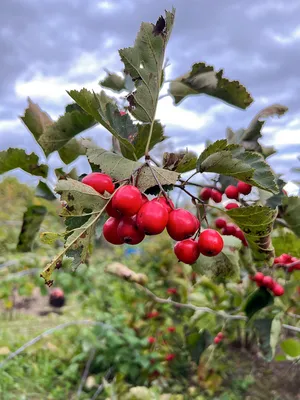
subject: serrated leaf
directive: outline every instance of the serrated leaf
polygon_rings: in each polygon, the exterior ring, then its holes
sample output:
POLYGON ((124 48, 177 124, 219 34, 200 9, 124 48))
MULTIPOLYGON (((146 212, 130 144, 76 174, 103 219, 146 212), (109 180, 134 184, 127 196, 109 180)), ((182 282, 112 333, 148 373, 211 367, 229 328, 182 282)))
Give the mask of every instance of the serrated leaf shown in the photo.
POLYGON ((175 9, 170 12, 166 11, 166 16, 164 20, 165 25, 163 32, 157 33, 154 28, 154 25, 150 23, 142 23, 133 47, 122 49, 118 51, 125 66, 125 70, 131 77, 135 83, 136 89, 130 96, 128 100, 130 104, 129 110, 135 118, 143 122, 151 122, 154 120, 159 93, 161 85, 165 50, 171 33, 175 15, 175 9))
POLYGON ((199 363, 200 358, 202 354, 205 350, 212 342, 212 337, 208 330, 204 328, 204 330, 200 332, 196 331, 188 334, 186 336, 186 340, 187 348, 190 354, 193 361, 197 364, 199 363))
POLYGON ((0 174, 19 168, 33 175, 37 176, 41 176, 45 178, 47 177, 48 170, 48 166, 43 164, 39 165, 39 160, 38 156, 34 153, 26 154, 25 150, 21 149, 14 148, 10 148, 7 150, 0 152, 0 174))
MULTIPOLYGON (((83 89, 79 92, 73 89, 68 93, 82 108, 84 110, 98 122, 103 126, 114 136, 118 139, 121 144, 121 152, 125 147, 126 151, 126 154, 134 154, 134 147, 132 143, 137 134, 137 128, 133 123, 129 115, 127 114, 121 116, 118 108, 114 100, 111 98, 103 91, 99 94, 92 93, 86 89, 83 89)), ((137 159, 136 155, 133 159, 137 159)))
POLYGON ((257 334, 260 350, 263 356, 267 361, 271 361, 275 354, 277 344, 280 336, 281 328, 281 315, 279 315, 274 318, 257 319, 253 323, 254 328, 257 334))
POLYGON ((269 165, 264 160, 263 156, 257 153, 246 151, 242 146, 233 144, 228 144, 226 140, 218 140, 204 150, 198 159, 197 164, 197 170, 200 172, 212 172, 230 176, 273 193, 278 193, 278 188, 276 182, 276 178, 269 165))
POLYGON ((98 83, 103 87, 105 87, 112 90, 116 92, 120 92, 124 90, 125 90, 125 81, 124 77, 122 77, 115 73, 110 73, 108 72, 107 76, 101 81, 98 83))
POLYGON ((240 108, 245 109, 251 104, 253 100, 251 96, 247 91, 246 88, 237 81, 230 81, 223 77, 223 70, 216 72, 213 66, 209 66, 202 62, 193 65, 191 71, 171 82, 169 92, 174 99, 176 105, 188 96, 193 95, 205 94, 214 97, 221 99, 227 103, 240 108))
POLYGON ((32 246, 36 236, 47 212, 46 207, 42 206, 33 205, 28 207, 23 216, 23 222, 17 245, 17 250, 21 252, 27 252, 32 250, 32 246))
MULTIPOLYGON (((114 153, 112 153, 100 148, 87 148, 87 156, 90 162, 99 166, 102 172, 110 175, 113 179, 118 180, 128 179, 132 173, 142 166, 143 164, 139 162, 134 162, 114 153)), ((142 192, 152 187, 157 186, 157 183, 153 176, 149 167, 145 166, 141 170, 139 176, 137 186, 142 192)), ((174 185, 179 177, 179 173, 156 167, 152 167, 157 177, 162 185, 174 185)))
POLYGON ((86 150, 84 146, 77 140, 75 139, 71 139, 68 143, 61 148, 58 152, 61 159, 65 164, 69 164, 76 160, 80 155, 85 155, 86 150))
POLYGON ((29 130, 33 135, 38 142, 39 137, 43 134, 44 130, 53 124, 51 117, 45 112, 41 110, 37 104, 32 102, 30 98, 28 98, 28 106, 25 110, 24 116, 20 116, 20 118, 29 130))
POLYGON ((280 344, 280 345, 282 349, 288 356, 293 357, 299 357, 300 355, 300 341, 295 339, 290 338, 285 340, 280 344))
POLYGON ((56 200, 56 197, 53 192, 45 182, 40 181, 35 191, 35 196, 43 198, 50 201, 56 200))
POLYGON ((182 152, 174 153, 169 153, 165 152, 163 156, 163 167, 170 170, 180 172, 178 173, 183 173, 188 172, 196 168, 197 159, 197 155, 195 153, 187 151, 180 151, 182 152))
POLYGON ((273 265, 274 253, 274 248, 271 239, 271 234, 274 222, 277 215, 277 210, 274 210, 268 207, 254 206, 247 207, 244 207, 228 210, 227 215, 238 225, 245 235, 248 243, 252 251, 254 259, 268 263, 269 265, 273 265))
POLYGON ((300 198, 295 196, 285 196, 282 201, 283 208, 284 210, 283 214, 283 218, 287 223, 290 229, 298 236, 300 236, 300 198))
POLYGON ((40 136, 38 141, 41 146, 47 155, 55 151, 60 149, 64 146, 73 138, 78 134, 89 128, 93 127, 95 124, 95 120, 92 116, 88 114, 83 110, 74 109, 73 106, 73 111, 67 112, 62 116, 54 123, 45 129, 42 135, 40 136))
MULTIPOLYGON (((268 197, 267 202, 266 200, 266 205, 274 209, 281 204, 284 197, 286 197, 286 196, 283 192, 283 188, 286 184, 287 183, 280 178, 278 178, 277 181, 277 185, 279 189, 279 191, 278 193, 268 197)), ((261 196, 260 197, 261 199, 261 196)))
POLYGON ((247 300, 245 305, 244 310, 248 318, 250 318, 256 313, 262 309, 274 303, 274 299, 272 295, 266 288, 262 287, 261 287, 251 294, 247 300))

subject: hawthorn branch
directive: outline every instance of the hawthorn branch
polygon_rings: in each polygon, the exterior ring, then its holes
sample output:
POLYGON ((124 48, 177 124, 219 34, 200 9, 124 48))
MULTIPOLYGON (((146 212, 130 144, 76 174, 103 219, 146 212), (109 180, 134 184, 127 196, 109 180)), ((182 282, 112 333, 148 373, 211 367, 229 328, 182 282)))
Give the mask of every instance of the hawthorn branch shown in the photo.
POLYGON ((292 268, 296 266, 300 266, 300 260, 298 260, 292 263, 284 264, 274 264, 274 267, 279 268, 292 268))
POLYGON ((77 392, 77 398, 79 399, 81 395, 83 387, 87 379, 90 368, 93 361, 96 353, 96 349, 94 348, 91 349, 90 354, 86 364, 84 370, 77 392))

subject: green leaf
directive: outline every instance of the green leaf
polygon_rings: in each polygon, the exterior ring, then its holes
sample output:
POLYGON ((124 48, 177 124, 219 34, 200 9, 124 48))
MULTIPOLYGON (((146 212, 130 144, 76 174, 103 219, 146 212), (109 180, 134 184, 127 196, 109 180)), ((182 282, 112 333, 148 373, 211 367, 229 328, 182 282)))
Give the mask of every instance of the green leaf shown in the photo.
MULTIPOLYGON (((142 166, 143 164, 139 162, 133 162, 117 154, 109 152, 103 149, 91 147, 87 149, 87 156, 90 162, 91 163, 99 166, 102 172, 110 175, 113 179, 118 180, 128 179, 132 173, 142 166)), ((149 167, 145 166, 141 170, 139 176, 137 186, 142 192, 152 187, 157 186, 157 183, 153 176, 149 167)), ((152 167, 155 174, 162 185, 174 185, 179 177, 179 173, 156 167, 152 167)))
POLYGON ((196 331, 187 335, 186 336, 186 340, 187 348, 190 354, 193 361, 197 364, 199 363, 200 358, 202 354, 205 350, 212 342, 212 337, 208 330, 204 329, 204 330, 200 332, 196 331))
POLYGON ((108 73, 108 75, 101 81, 98 83, 103 87, 105 87, 112 90, 116 92, 120 92, 124 90, 125 90, 125 81, 124 77, 120 77, 118 74, 114 73, 108 73))
POLYGON ((274 256, 274 248, 271 239, 271 234, 274 222, 277 215, 277 210, 274 210, 268 207, 256 206, 250 206, 248 207, 243 207, 232 209, 227 211, 227 214, 240 228, 244 232, 249 245, 253 253, 253 257, 258 261, 262 261, 272 265, 274 256))
MULTIPOLYGON (((280 178, 277 179, 277 184, 279 188, 279 190, 278 194, 275 194, 271 196, 268 196, 266 203, 267 206, 272 208, 274 209, 282 203, 283 198, 287 197, 286 196, 283 192, 283 188, 286 184, 287 183, 280 178)), ((262 197, 261 195, 260 198, 262 197)))
MULTIPOLYGON (((150 131, 150 124, 138 124, 137 126, 138 130, 137 135, 133 142, 135 155, 139 160, 145 153, 147 143, 150 131)), ((149 147, 149 151, 157 144, 165 140, 166 138, 164 135, 163 126, 158 121, 154 121, 153 129, 149 147)), ((134 160, 134 157, 125 157, 134 160)), ((123 153, 124 157, 126 155, 123 153)))
POLYGON ((289 197, 285 196, 282 201, 282 203, 284 211, 283 217, 289 226, 290 229, 298 236, 300 236, 300 198, 295 196, 291 196, 289 197))
POLYGON ((32 245, 47 212, 46 207, 42 206, 33 205, 28 207, 26 211, 23 216, 23 222, 17 245, 17 250, 21 252, 28 252, 32 250, 32 245))
POLYGON ((253 325, 258 337, 258 341, 261 352, 263 356, 267 361, 271 361, 275 355, 276 347, 280 337, 281 327, 281 313, 274 318, 257 319, 253 323, 253 325))
POLYGON ((165 152, 163 156, 163 167, 170 170, 180 172, 178 173, 183 173, 188 172, 196 168, 197 159, 197 155, 193 152, 183 151, 176 153, 169 153, 165 152))
POLYGON ((154 25, 150 23, 142 23, 133 47, 122 49, 118 51, 125 66, 125 72, 129 74, 135 83, 136 89, 128 98, 130 105, 129 110, 135 118, 143 122, 151 122, 154 120, 159 93, 161 85, 165 50, 171 33, 175 15, 175 9, 170 12, 166 11, 165 21, 165 28, 163 32, 159 33, 154 31, 154 25))
POLYGON ((26 154, 25 150, 21 149, 14 148, 10 148, 7 150, 0 152, 0 174, 19 168, 33 175, 37 176, 41 176, 45 178, 47 177, 48 170, 48 166, 43 164, 40 165, 38 164, 39 160, 38 156, 34 153, 26 154))
POLYGON ((50 201, 55 200, 56 200, 56 197, 53 192, 45 182, 40 181, 35 191, 35 196, 43 198, 50 201))
POLYGON ((54 123, 46 129, 39 139, 39 143, 47 155, 55 151, 60 149, 64 146, 73 138, 78 134, 89 128, 93 127, 95 125, 95 121, 92 117, 82 110, 74 110, 70 112, 67 112, 62 116, 54 123))
POLYGON ((204 150, 198 159, 197 164, 197 170, 200 172, 212 172, 230 176, 273 193, 278 193, 278 188, 276 182, 276 178, 269 165, 264 161, 263 156, 257 153, 246 151, 242 146, 233 144, 228 144, 226 140, 218 140, 204 150))
POLYGON ((45 244, 53 245, 57 240, 63 240, 63 237, 64 235, 60 233, 50 232, 42 232, 40 235, 41 242, 45 244))
MULTIPOLYGON (((111 98, 103 91, 99 94, 92 93, 86 89, 83 89, 79 92, 73 89, 68 93, 82 108, 84 110, 98 122, 108 130, 112 135, 118 139, 122 146, 121 148, 122 154, 126 151, 126 155, 134 155, 134 147, 132 143, 137 134, 137 128, 133 123, 129 115, 127 114, 121 116, 118 108, 114 100, 111 98)), ((138 160, 135 155, 133 159, 138 160)))
POLYGON ((285 340, 280 344, 280 345, 282 349, 288 356, 293 357, 299 357, 300 355, 300 344, 299 340, 298 340, 290 338, 285 340))
POLYGON ((244 310, 248 318, 250 318, 256 313, 262 309, 274 303, 274 299, 273 297, 267 289, 263 287, 261 287, 258 289, 249 296, 247 300, 245 305, 244 310))
POLYGON ((223 77, 223 70, 216 72, 213 67, 201 62, 193 65, 191 71, 173 81, 170 86, 169 92, 174 98, 176 105, 188 96, 193 95, 204 94, 221 99, 227 103, 240 108, 245 109, 251 104, 253 100, 251 96, 247 91, 246 88, 237 81, 230 81, 223 77))
POLYGON ((21 119, 37 141, 38 141, 39 137, 43 134, 44 130, 53 124, 53 122, 51 118, 46 112, 42 111, 38 105, 32 102, 30 98, 28 98, 28 106, 25 110, 24 116, 21 116, 20 119, 21 119))
POLYGON ((80 155, 85 155, 86 150, 84 146, 77 140, 75 139, 71 139, 68 143, 61 148, 58 152, 61 159, 65 164, 69 164, 76 160, 80 155))

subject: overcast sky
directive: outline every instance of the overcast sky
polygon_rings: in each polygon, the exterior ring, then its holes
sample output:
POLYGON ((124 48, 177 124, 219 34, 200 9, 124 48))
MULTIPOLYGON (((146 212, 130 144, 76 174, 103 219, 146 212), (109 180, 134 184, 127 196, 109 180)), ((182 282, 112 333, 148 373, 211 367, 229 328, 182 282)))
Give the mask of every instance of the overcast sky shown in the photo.
MULTIPOLYGON (((0 83, 0 151, 9 147, 19 147, 39 152, 30 134, 17 118, 24 110, 28 96, 55 119, 63 112, 64 107, 70 100, 64 90, 87 88, 98 90, 97 82, 105 74, 103 68, 119 72, 122 68, 117 50, 132 45, 141 21, 155 22, 166 8, 176 7, 176 17, 174 30, 166 52, 171 64, 168 68, 168 78, 176 77, 188 71, 193 63, 203 61, 213 65, 218 69, 223 68, 225 77, 239 80, 248 88, 255 101, 246 111, 239 110, 214 99, 203 96, 191 97, 175 108, 170 98, 161 99, 157 117, 166 125, 166 135, 170 136, 173 146, 190 148, 201 152, 205 140, 223 139, 227 126, 235 129, 246 127, 259 110, 274 103, 280 103, 289 107, 289 112, 282 118, 269 119, 265 126, 263 144, 275 146, 279 153, 269 159, 276 172, 285 174, 286 179, 291 179, 290 167, 300 165, 297 161, 300 149, 300 0, 243 1, 239 0, 175 0, 171 1, 125 0, 106 1, 86 0, 1 0, 0 29, 1 78, 0 83)), ((109 135, 100 127, 90 132, 100 145, 107 148, 109 135)), ((57 157, 51 161, 57 164, 57 157)))

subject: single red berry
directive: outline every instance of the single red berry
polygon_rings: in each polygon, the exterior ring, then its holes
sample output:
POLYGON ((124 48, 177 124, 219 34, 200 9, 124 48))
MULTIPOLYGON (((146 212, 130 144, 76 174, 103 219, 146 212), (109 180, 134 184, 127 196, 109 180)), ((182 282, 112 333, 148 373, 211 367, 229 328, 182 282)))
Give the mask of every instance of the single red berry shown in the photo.
POLYGON ((114 209, 112 205, 112 199, 107 205, 105 210, 106 210, 107 213, 110 217, 119 218, 121 217, 121 215, 118 210, 114 209))
POLYGON ((124 241, 126 243, 131 245, 135 245, 140 243, 143 240, 145 236, 144 232, 140 231, 138 228, 136 221, 136 216, 132 217, 125 217, 121 218, 117 229, 117 233, 120 239, 124 241))
POLYGON ((172 200, 168 198, 168 201, 164 196, 160 196, 152 200, 152 201, 156 201, 160 203, 162 206, 166 207, 166 208, 169 214, 175 207, 174 204, 172 200))
POLYGON ((237 185, 237 189, 239 193, 246 195, 247 195, 251 192, 252 186, 244 182, 240 181, 239 181, 237 185))
POLYGON ((226 227, 227 234, 230 235, 235 236, 237 229, 236 225, 232 223, 228 223, 226 227))
POLYGON ((200 251, 203 255, 210 257, 215 256, 221 252, 224 246, 224 242, 222 236, 215 230, 211 229, 207 229, 200 233, 198 243, 200 251))
POLYGON ((262 285, 267 288, 272 289, 275 283, 271 276, 264 276, 263 280, 262 281, 262 285))
POLYGON ((211 196, 212 200, 216 203, 220 203, 222 200, 222 193, 219 191, 215 189, 212 189, 211 196))
POLYGON ((185 239, 185 240, 177 242, 174 247, 174 252, 178 259, 178 260, 183 262, 187 264, 191 264, 195 263, 197 259, 198 259, 200 254, 200 250, 197 241, 196 241, 192 239, 185 239))
POLYGON ((149 319, 155 318, 159 316, 159 312, 155 310, 154 311, 147 313, 146 317, 149 319))
POLYGON ((216 227, 220 229, 223 228, 225 228, 227 224, 227 222, 225 218, 220 217, 216 219, 215 222, 216 227))
POLYGON ((49 298, 49 304, 54 307, 60 308, 60 307, 64 306, 65 302, 65 298, 63 290, 59 288, 54 288, 51 292, 49 298))
POLYGON ((239 208, 239 205, 236 203, 229 203, 224 207, 228 210, 235 208, 239 208))
POLYGON ((169 215, 169 219, 167 225, 167 230, 171 238, 177 241, 181 241, 185 239, 189 238, 200 228, 200 223, 198 219, 192 214, 188 211, 179 207, 178 209, 171 211, 169 215))
POLYGON ((120 115, 122 116, 126 115, 126 112, 124 111, 120 111, 120 115))
POLYGON ((224 335, 223 332, 219 332, 217 335, 218 338, 222 340, 224 339, 224 335))
POLYGON ((177 294, 177 289, 175 288, 168 288, 167 290, 167 294, 177 294))
POLYGON ((150 344, 154 344, 156 342, 156 338, 151 336, 149 337, 148 338, 148 343, 150 344))
POLYGON ((264 278, 264 274, 261 272, 257 272, 254 276, 254 281, 257 282, 262 282, 264 278))
POLYGON ((103 195, 105 191, 110 193, 114 193, 115 187, 110 176, 98 172, 94 172, 87 175, 82 179, 82 183, 92 187, 93 188, 98 192, 103 195))
POLYGON ((138 228, 142 231, 147 235, 155 235, 161 233, 165 228, 168 222, 169 214, 166 207, 161 204, 157 201, 149 201, 143 205, 140 209, 137 215, 137 222, 138 228))
POLYGON ((167 361, 171 361, 175 358, 175 354, 168 354, 165 356, 165 360, 167 361))
POLYGON ((227 226, 225 226, 225 227, 221 229, 221 233, 224 237, 225 236, 229 235, 229 232, 227 230, 227 226))
POLYGON ((106 240, 110 243, 116 245, 120 245, 124 243, 124 241, 118 236, 117 231, 119 225, 120 219, 114 218, 115 217, 111 217, 104 223, 103 230, 103 234, 106 240))
POLYGON ((284 253, 280 256, 281 263, 286 264, 292 262, 292 256, 288 254, 284 253))
POLYGON ((243 243, 246 239, 245 238, 245 236, 243 232, 240 228, 237 227, 234 236, 241 240, 243 243))
POLYGON ((217 335, 214 339, 214 343, 217 344, 221 342, 221 340, 217 335))
POLYGON ((176 329, 174 326, 171 326, 167 328, 168 332, 173 333, 177 330, 176 329))
POLYGON ((142 196, 138 188, 134 186, 130 185, 125 185, 116 191, 112 199, 112 207, 120 212, 123 216, 133 216, 138 212, 141 207, 142 203, 142 196))
POLYGON ((276 283, 275 283, 272 289, 272 291, 275 297, 276 296, 282 296, 284 293, 284 289, 280 284, 276 283))
POLYGON ((236 186, 230 185, 225 189, 225 193, 227 197, 227 198, 231 199, 235 199, 238 200, 239 192, 238 188, 236 186))
POLYGON ((205 201, 209 200, 211 196, 212 190, 211 188, 204 187, 200 192, 200 198, 205 201))

